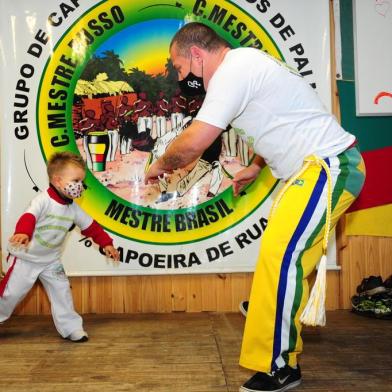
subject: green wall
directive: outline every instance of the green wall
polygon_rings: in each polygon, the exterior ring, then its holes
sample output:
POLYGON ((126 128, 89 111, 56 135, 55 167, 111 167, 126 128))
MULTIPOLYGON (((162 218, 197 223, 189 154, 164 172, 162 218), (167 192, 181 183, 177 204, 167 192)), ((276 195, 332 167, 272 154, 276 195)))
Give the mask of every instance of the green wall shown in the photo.
POLYGON ((340 21, 342 49, 342 80, 337 82, 340 102, 342 125, 346 130, 356 135, 361 150, 365 151, 378 149, 392 145, 392 116, 356 116, 355 89, 354 49, 353 38, 353 9, 352 0, 340 0, 340 21))

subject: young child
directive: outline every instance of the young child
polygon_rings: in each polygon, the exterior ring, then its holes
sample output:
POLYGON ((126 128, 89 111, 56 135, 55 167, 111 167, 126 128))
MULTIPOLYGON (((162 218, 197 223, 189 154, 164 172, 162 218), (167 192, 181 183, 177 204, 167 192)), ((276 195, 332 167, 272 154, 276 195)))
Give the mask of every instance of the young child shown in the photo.
POLYGON ((18 220, 14 235, 10 238, 8 262, 10 266, 6 275, 0 283, 0 323, 8 319, 18 303, 22 300, 38 279, 42 282, 51 303, 51 311, 55 326, 61 336, 75 342, 83 342, 88 340, 88 336, 83 327, 82 317, 74 310, 72 295, 69 282, 60 259, 62 246, 68 232, 76 225, 80 228, 83 235, 91 238, 104 249, 106 255, 118 262, 120 253, 113 247, 113 241, 100 225, 82 210, 73 200, 81 196, 84 189, 83 182, 85 175, 85 163, 81 157, 69 152, 61 152, 53 155, 48 162, 47 169, 50 186, 46 191, 41 193, 32 200, 27 210, 18 220))

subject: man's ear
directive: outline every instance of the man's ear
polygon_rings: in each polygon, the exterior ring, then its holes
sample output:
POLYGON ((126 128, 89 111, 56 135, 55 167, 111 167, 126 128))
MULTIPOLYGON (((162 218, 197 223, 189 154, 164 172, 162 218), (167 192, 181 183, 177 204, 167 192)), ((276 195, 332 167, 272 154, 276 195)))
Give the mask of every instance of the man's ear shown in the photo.
POLYGON ((192 45, 190 48, 190 53, 193 59, 198 62, 201 63, 202 63, 204 54, 204 51, 199 47, 195 45, 192 45))

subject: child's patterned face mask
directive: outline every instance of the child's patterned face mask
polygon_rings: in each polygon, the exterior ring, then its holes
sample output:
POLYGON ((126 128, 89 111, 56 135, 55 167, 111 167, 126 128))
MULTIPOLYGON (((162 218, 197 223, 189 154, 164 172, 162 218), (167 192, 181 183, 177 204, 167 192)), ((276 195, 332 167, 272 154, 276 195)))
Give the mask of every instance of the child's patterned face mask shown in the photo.
POLYGON ((63 189, 64 194, 70 198, 73 199, 78 198, 81 196, 84 189, 83 182, 81 181, 72 181, 65 185, 63 189))

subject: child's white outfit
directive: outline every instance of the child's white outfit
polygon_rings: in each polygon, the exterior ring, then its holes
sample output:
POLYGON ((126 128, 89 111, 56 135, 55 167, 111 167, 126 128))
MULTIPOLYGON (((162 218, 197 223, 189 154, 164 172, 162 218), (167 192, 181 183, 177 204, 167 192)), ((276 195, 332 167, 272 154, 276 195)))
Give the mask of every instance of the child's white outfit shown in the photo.
POLYGON ((74 309, 72 295, 69 282, 60 259, 63 242, 68 232, 76 225, 80 228, 83 235, 90 237, 101 247, 111 245, 113 241, 103 229, 72 200, 62 197, 52 185, 46 192, 42 192, 32 200, 27 210, 20 218, 16 226, 15 234, 27 234, 31 240, 27 249, 9 249, 8 263, 9 267, 6 275, 0 283, 0 323, 9 318, 17 305, 25 296, 33 286, 37 279, 41 281, 50 300, 52 316, 57 330, 62 337, 66 338, 76 331, 83 330, 82 319, 74 309))

